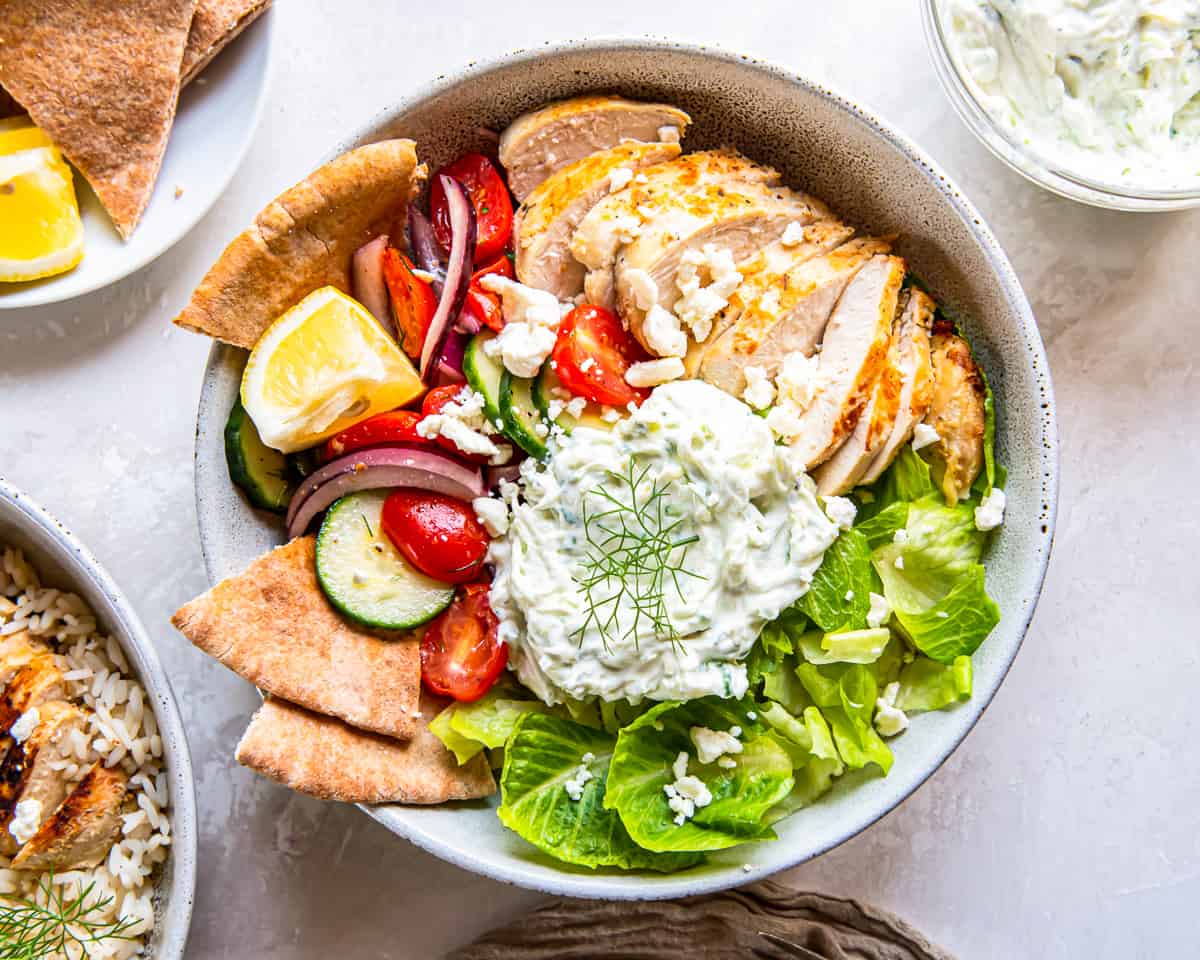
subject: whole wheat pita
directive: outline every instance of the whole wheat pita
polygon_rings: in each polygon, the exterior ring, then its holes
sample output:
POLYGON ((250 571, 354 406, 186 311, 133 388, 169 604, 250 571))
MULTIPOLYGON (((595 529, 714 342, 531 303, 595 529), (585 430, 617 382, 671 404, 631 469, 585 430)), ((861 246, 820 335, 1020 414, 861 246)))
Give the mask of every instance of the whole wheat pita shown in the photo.
POLYGON ((198 0, 191 25, 181 67, 181 85, 185 86, 200 73, 221 50, 270 7, 272 0, 198 0))
MULTIPOLYGON (((496 792, 496 785, 484 754, 478 754, 462 766, 424 723, 410 741, 402 742, 353 729, 333 718, 319 715, 271 697, 255 714, 236 751, 237 762, 295 790, 318 798, 343 802, 429 804, 486 797, 496 792)), ((436 716, 446 703, 423 693, 420 707, 426 722, 436 716)))
POLYGON ((224 581, 178 610, 171 621, 192 643, 262 689, 310 709, 340 718, 355 727, 405 739, 419 729, 420 662, 417 634, 408 633, 385 639, 355 626, 331 608, 318 583, 315 566, 315 537, 301 537, 255 560, 242 574, 224 581))
POLYGON ((57 145, 91 185, 122 237, 129 238, 150 200, 172 126, 180 84, 180 69, 196 0, 5 0, 0 18, 0 83, 57 145))
POLYGON ((314 290, 327 284, 349 293, 352 253, 373 237, 390 231, 403 217, 408 202, 416 196, 425 175, 411 140, 394 139, 373 143, 342 154, 275 199, 260 212, 251 226, 233 240, 210 270, 174 322, 180 326, 249 350, 274 320, 314 290))

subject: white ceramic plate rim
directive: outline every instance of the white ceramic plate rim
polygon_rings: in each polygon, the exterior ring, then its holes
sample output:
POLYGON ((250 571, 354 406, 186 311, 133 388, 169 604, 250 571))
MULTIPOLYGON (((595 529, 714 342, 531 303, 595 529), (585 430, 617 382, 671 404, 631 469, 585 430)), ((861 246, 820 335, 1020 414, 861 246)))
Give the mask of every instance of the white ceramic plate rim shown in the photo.
MULTIPOLYGON (((1016 640, 991 684, 984 689, 977 685, 971 700, 960 708, 969 718, 960 736, 950 739, 893 804, 860 816, 824 843, 806 848, 784 862, 752 865, 749 870, 720 869, 704 874, 653 878, 653 883, 643 883, 640 876, 538 871, 515 859, 504 863, 484 862, 403 817, 404 807, 359 805, 362 810, 392 832, 449 863, 499 881, 550 894, 607 899, 667 899, 713 892, 760 880, 830 851, 870 826, 909 798, 963 741, 992 700, 1020 648, 1040 596, 1051 551, 1057 511, 1059 456, 1054 396, 1045 352, 1031 309, 1009 261, 980 214, 940 166, 897 129, 823 83, 818 83, 772 64, 709 46, 702 46, 646 36, 641 38, 612 37, 547 44, 533 49, 523 49, 443 75, 380 112, 326 155, 325 161, 370 138, 393 118, 464 82, 479 81, 491 71, 555 54, 612 50, 678 51, 750 67, 805 88, 829 101, 897 148, 944 196, 981 245, 995 274, 1020 320, 1020 335, 1040 382, 1044 382, 1046 413, 1042 427, 1044 443, 1038 466, 1045 479, 1045 524, 1049 532, 1044 552, 1037 558, 1036 585, 1016 623, 1016 640)), ((208 431, 222 429, 223 415, 205 418, 209 389, 231 348, 216 342, 210 354, 198 413, 196 459, 211 441, 208 431)), ((210 579, 214 577, 204 525, 200 525, 201 545, 210 579)), ((203 516, 203 493, 197 483, 197 513, 203 516)))

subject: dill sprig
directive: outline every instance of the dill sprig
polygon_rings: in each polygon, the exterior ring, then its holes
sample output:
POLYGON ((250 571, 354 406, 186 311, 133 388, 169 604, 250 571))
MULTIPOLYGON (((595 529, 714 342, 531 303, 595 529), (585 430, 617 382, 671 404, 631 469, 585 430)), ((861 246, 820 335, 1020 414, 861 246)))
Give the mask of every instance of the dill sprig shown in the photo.
POLYGON ((606 471, 628 495, 628 502, 602 486, 588 490, 582 501, 582 518, 587 547, 580 584, 585 592, 588 608, 584 622, 571 634, 581 643, 588 628, 595 625, 607 652, 612 642, 632 640, 636 650, 642 626, 676 646, 681 640, 669 616, 666 604, 668 587, 672 587, 682 601, 683 595, 680 576, 704 578, 684 568, 688 547, 699 540, 697 535, 679 536, 678 531, 686 518, 672 516, 664 499, 668 488, 656 478, 649 478, 650 465, 639 469, 632 457, 625 472, 606 471), (621 624, 622 599, 632 608, 632 623, 621 624), (588 496, 603 500, 599 510, 589 510, 588 496))
POLYGON ((68 896, 64 887, 53 885, 53 872, 38 879, 38 887, 46 900, 45 905, 31 899, 8 895, 0 896, 0 960, 37 960, 57 954, 65 955, 69 947, 75 948, 80 956, 89 956, 88 945, 108 940, 132 940, 138 935, 128 933, 140 922, 136 919, 101 920, 102 915, 112 901, 111 897, 93 897, 94 883, 87 884, 75 896, 68 896))

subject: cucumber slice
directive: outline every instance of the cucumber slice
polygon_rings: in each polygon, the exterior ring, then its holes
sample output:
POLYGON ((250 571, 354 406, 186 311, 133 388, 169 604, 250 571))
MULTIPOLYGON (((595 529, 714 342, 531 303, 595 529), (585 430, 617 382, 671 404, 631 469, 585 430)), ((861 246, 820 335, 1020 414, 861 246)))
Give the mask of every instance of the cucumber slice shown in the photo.
POLYGON ((532 380, 512 376, 506 369, 502 376, 500 392, 500 404, 505 434, 530 455, 542 460, 547 454, 546 441, 549 428, 535 404, 532 395, 532 380))
POLYGON ((284 454, 265 445, 239 398, 230 412, 224 431, 225 450, 230 477, 245 493, 253 506, 279 513, 285 512, 294 488, 287 458, 284 454))
POLYGON ((470 386, 483 397, 485 413, 488 419, 494 423, 503 422, 501 399, 501 382, 505 371, 502 365, 483 351, 484 344, 495 338, 496 334, 486 331, 475 335, 468 344, 464 353, 463 371, 470 386))
POLYGON ((547 423, 554 423, 569 435, 577 425, 595 429, 611 430, 614 424, 602 419, 600 406, 588 401, 580 417, 574 417, 563 408, 555 418, 550 417, 550 401, 556 396, 556 390, 565 390, 555 372, 546 363, 534 381, 532 391, 534 403, 547 423))
POLYGON ((332 605, 351 620, 372 628, 402 630, 427 622, 448 607, 454 596, 454 588, 427 576, 410 565, 396 549, 381 530, 381 514, 388 490, 369 490, 348 495, 335 502, 329 509, 318 534, 316 549, 316 572, 321 588, 332 605))

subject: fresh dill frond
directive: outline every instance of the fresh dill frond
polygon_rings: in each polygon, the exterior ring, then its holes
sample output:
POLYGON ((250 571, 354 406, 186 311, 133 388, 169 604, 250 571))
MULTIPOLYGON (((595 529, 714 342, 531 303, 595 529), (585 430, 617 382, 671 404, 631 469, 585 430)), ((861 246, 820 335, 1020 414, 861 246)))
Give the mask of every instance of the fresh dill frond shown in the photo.
POLYGON ((572 635, 581 645, 588 628, 595 627, 607 652, 613 643, 633 641, 636 650, 643 628, 677 646, 681 640, 667 612, 667 594, 671 586, 682 601, 684 596, 680 577, 704 578, 684 568, 688 548, 699 539, 697 535, 681 536, 684 516, 673 516, 666 501, 667 486, 651 476, 649 464, 639 468, 632 457, 624 474, 607 470, 608 478, 616 482, 623 496, 618 496, 601 485, 586 492, 582 500, 582 519, 586 544, 581 575, 578 580, 587 600, 587 616, 572 635), (632 611, 631 622, 621 623, 622 600, 632 611), (589 497, 602 501, 596 509, 589 509, 589 497))
POLYGON ((83 956, 91 955, 87 945, 109 940, 133 940, 138 935, 129 932, 141 922, 136 919, 101 920, 112 901, 111 897, 93 896, 95 883, 87 884, 74 896, 68 896, 65 887, 54 885, 52 872, 38 879, 38 888, 46 901, 44 905, 32 899, 8 895, 0 896, 0 960, 37 960, 57 954, 65 954, 68 948, 74 948, 83 956))
POLYGON ((370 537, 374 539, 375 535, 373 529, 368 519, 365 514, 360 514, 363 523, 370 537))

